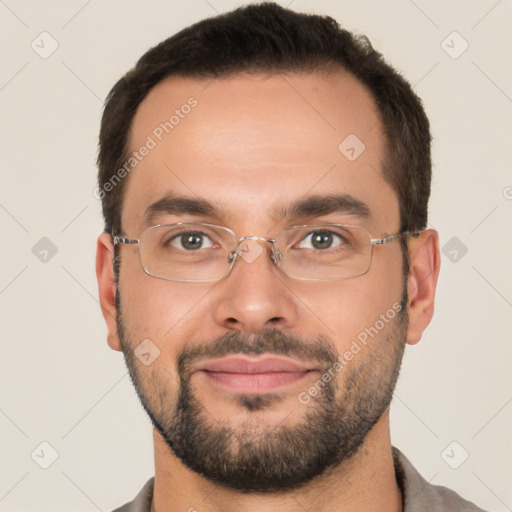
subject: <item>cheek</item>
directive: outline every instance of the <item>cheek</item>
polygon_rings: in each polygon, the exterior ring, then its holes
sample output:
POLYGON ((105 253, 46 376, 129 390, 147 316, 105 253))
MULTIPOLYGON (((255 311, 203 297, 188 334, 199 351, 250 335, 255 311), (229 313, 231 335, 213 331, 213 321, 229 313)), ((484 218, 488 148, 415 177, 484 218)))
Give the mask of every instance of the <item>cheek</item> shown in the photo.
POLYGON ((137 254, 124 258, 121 265, 119 290, 121 298, 123 322, 131 341, 135 343, 139 340, 149 339, 162 348, 173 347, 173 352, 177 351, 187 338, 185 331, 190 327, 190 323, 197 323, 199 314, 204 318, 205 297, 213 284, 201 284, 179 283, 155 278, 145 273, 142 269, 137 254), (168 340, 173 340, 171 345, 168 340))
MULTIPOLYGON (((309 317, 310 321, 314 321, 320 332, 333 341, 339 353, 343 352, 359 334, 379 322, 378 327, 382 324, 381 314, 388 319, 395 316, 396 310, 401 303, 403 282, 402 271, 402 259, 400 246, 385 248, 390 253, 384 253, 385 258, 374 258, 369 272, 362 276, 342 281, 326 283, 311 283, 305 286, 295 287, 294 291, 300 299, 307 307, 305 314, 309 317)), ((307 319, 302 325, 309 331, 307 319)))

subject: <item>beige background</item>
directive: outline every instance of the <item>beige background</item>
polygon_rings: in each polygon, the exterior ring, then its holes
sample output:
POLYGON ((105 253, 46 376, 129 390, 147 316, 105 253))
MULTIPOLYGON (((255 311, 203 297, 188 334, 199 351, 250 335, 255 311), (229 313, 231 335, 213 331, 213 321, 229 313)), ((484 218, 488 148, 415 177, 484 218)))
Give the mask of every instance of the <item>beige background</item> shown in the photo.
MULTIPOLYGON (((102 102, 112 85, 149 47, 198 19, 241 5, 235 0, 145 1, 26 1, 0 0, 1 63, 0 68, 1 169, 0 216, 2 231, 2 262, 0 277, 1 344, 0 371, 0 511, 108 511, 132 498, 153 471, 151 428, 130 384, 121 355, 107 348, 106 332, 98 304, 94 267, 95 240, 102 227, 99 202, 94 198, 96 148, 102 102), (50 51, 52 42, 43 30, 59 43, 56 52, 44 59, 39 54, 50 51), (47 470, 39 467, 52 461, 52 449, 41 442, 48 442, 59 456, 47 470), (44 237, 49 239, 58 252, 53 252, 44 237)), ((425 102, 433 128, 435 173, 431 206, 431 225, 440 231, 443 253, 436 316, 420 344, 408 349, 392 410, 392 439, 431 483, 447 485, 490 511, 512 511, 511 465, 512 383, 512 276, 510 265, 512 250, 512 153, 512 39, 510 35, 511 0, 451 1, 403 0, 387 1, 287 1, 293 9, 330 14, 348 28, 367 34, 388 59, 406 75, 425 102), (467 450, 469 457, 457 470, 449 467, 460 462, 467 450), (464 47, 464 40, 470 45, 464 53, 453 59, 464 47), (463 256, 460 244, 468 248, 463 256)))

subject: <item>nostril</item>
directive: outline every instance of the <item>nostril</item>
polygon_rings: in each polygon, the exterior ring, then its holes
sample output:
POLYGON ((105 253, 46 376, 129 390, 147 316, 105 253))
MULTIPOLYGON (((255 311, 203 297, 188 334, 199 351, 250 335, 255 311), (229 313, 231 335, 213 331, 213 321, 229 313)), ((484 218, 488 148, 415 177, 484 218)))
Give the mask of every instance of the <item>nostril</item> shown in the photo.
POLYGON ((282 317, 274 317, 270 318, 268 322, 271 323, 277 323, 281 321, 282 319, 282 317))

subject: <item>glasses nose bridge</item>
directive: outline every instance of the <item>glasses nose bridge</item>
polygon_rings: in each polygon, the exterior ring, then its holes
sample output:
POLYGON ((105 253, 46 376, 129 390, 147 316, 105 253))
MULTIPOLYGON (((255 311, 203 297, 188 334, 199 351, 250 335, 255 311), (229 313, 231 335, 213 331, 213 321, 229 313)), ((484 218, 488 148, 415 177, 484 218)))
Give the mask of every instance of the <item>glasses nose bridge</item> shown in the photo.
POLYGON ((242 237, 238 238, 238 246, 245 241, 248 240, 260 241, 267 242, 274 244, 276 239, 263 237, 255 236, 245 236, 247 237, 242 237))
POLYGON ((263 242, 270 243, 272 247, 271 259, 275 265, 277 264, 279 259, 279 255, 278 251, 276 247, 276 240, 273 238, 262 237, 256 236, 247 236, 243 237, 239 237, 237 240, 237 244, 235 248, 230 255, 230 261, 234 264, 235 260, 239 259, 242 255, 244 242, 250 241, 259 242, 263 242))

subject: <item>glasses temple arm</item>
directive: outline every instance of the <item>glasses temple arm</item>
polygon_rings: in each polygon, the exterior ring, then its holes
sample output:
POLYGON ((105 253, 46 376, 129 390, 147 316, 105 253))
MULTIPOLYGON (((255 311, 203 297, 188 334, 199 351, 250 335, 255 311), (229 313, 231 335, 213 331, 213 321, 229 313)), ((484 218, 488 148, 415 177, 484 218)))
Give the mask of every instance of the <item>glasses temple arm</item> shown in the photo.
POLYGON ((112 235, 113 245, 116 246, 117 244, 121 244, 134 245, 141 243, 139 239, 130 239, 126 237, 116 236, 118 235, 112 235))
POLYGON ((414 238, 418 238, 420 236, 420 232, 411 232, 407 231, 402 233, 397 234, 378 239, 371 239, 371 243, 373 244, 382 245, 389 243, 401 237, 409 236, 414 238))

